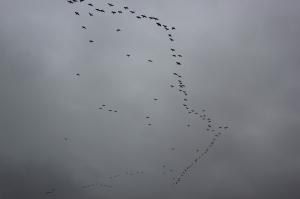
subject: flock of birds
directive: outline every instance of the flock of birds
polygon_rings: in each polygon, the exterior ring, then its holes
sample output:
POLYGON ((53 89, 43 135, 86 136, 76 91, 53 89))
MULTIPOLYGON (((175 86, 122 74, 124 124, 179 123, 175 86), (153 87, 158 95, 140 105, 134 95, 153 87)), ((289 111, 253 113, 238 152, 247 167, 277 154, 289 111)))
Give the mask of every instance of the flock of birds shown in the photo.
MULTIPOLYGON (((162 166, 162 174, 165 175, 168 173, 172 175, 172 184, 176 185, 182 182, 184 176, 188 175, 200 160, 204 158, 207 153, 214 147, 217 141, 229 127, 227 126, 220 126, 209 116, 206 109, 196 110, 189 102, 189 95, 186 84, 184 84, 184 76, 174 71, 170 73, 177 78, 176 83, 170 84, 170 88, 178 91, 182 96, 182 107, 190 116, 206 122, 206 132, 213 136, 207 146, 203 149, 197 148, 195 152, 196 156, 182 169, 177 170, 167 167, 164 163, 162 166)), ((75 9, 74 13, 76 16, 87 15, 94 17, 98 13, 104 14, 105 13, 113 15, 130 14, 138 20, 148 20, 152 21, 154 25, 165 30, 168 39, 173 46, 175 40, 172 33, 177 29, 173 26, 170 26, 163 23, 156 17, 140 14, 126 6, 119 8, 115 5, 111 3, 107 3, 105 8, 98 8, 92 3, 87 3, 91 10, 87 13, 81 13, 75 9)), ((181 60, 183 57, 172 45, 169 49, 171 55, 174 59, 174 65, 178 67, 183 65, 181 60)), ((134 172, 126 172, 109 176, 108 179, 116 179, 126 175, 128 176, 143 175, 143 171, 139 170, 134 172)), ((82 186, 83 189, 98 187, 112 188, 111 185, 96 183, 82 186)), ((99 110, 114 113, 118 113, 119 111, 105 104, 98 107, 99 110)), ((86 0, 68 0, 67 4, 86 3, 86 0)), ((148 114, 145 118, 147 119, 146 125, 152 127, 151 118, 148 114)), ((49 191, 45 192, 47 195, 55 193, 56 189, 52 189, 49 191)), ((80 27, 84 31, 89 29, 85 24, 80 27)), ((88 43, 95 43, 95 39, 89 39, 88 43)), ((154 63, 152 59, 145 60, 150 63, 154 63)), ((191 127, 191 123, 186 123, 187 128, 191 127)), ((121 32, 122 28, 118 28, 115 32, 121 32)), ((159 101, 159 98, 153 98, 154 101, 159 101)), ((131 57, 131 54, 126 54, 127 58, 131 57)), ((76 73, 76 77, 80 77, 80 73, 76 73)), ((175 151, 175 147, 171 147, 171 151, 175 151)), ((67 141, 68 141, 68 138, 63 138, 67 141)))

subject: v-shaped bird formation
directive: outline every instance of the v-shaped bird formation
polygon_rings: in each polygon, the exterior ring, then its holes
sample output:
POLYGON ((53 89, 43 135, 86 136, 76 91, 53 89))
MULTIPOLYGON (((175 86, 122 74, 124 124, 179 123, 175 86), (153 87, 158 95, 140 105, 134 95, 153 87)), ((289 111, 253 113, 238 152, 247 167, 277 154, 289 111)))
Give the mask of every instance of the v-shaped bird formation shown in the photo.
MULTIPOLYGON (((171 175, 171 184, 176 185, 182 182, 185 176, 191 174, 193 169, 208 153, 216 144, 218 140, 229 127, 220 125, 209 116, 208 112, 205 108, 197 109, 190 102, 190 95, 188 90, 188 86, 184 83, 184 78, 183 74, 177 71, 184 69, 183 56, 180 51, 175 46, 176 42, 174 35, 176 28, 175 26, 164 24, 158 17, 150 16, 132 9, 128 6, 118 6, 112 3, 102 3, 102 7, 97 7, 95 3, 88 2, 84 0, 68 0, 67 3, 71 5, 74 4, 81 4, 88 7, 89 11, 86 13, 82 13, 74 8, 73 13, 76 17, 86 16, 95 17, 100 17, 103 15, 111 15, 118 16, 127 15, 131 16, 137 20, 148 20, 150 25, 163 30, 170 45, 166 47, 166 52, 169 53, 174 62, 174 71, 170 71, 170 76, 176 77, 176 82, 171 83, 167 86, 174 91, 180 94, 182 102, 180 105, 186 113, 188 118, 192 118, 205 123, 205 132, 211 135, 211 139, 206 147, 200 146, 196 147, 191 153, 195 154, 194 158, 189 161, 184 168, 174 168, 165 163, 161 167, 161 175, 171 175)), ((132 172, 126 171, 126 172, 109 176, 109 180, 117 179, 123 176, 145 175, 143 171, 139 170, 132 172)), ((109 112, 118 114, 122 114, 119 110, 106 104, 103 104, 96 108, 104 114, 109 112)), ((151 128, 150 126, 154 125, 152 114, 148 114, 140 117, 145 118, 145 128, 151 128)), ((85 189, 96 187, 112 188, 112 186, 106 184, 97 183, 81 186, 85 189)), ((149 57, 144 60, 149 64, 160 64, 155 60, 149 57)), ((90 38, 86 41, 92 45, 97 45, 97 38, 90 38)), ((89 28, 87 24, 81 24, 80 29, 85 32, 89 31, 89 28)), ((159 95, 152 98, 154 104, 160 103, 160 99, 159 95)), ((124 56, 128 58, 134 56, 130 48, 124 56)), ((193 122, 187 122, 184 127, 188 129, 193 126, 193 122)), ((122 34, 123 27, 119 27, 115 30, 118 34, 122 34)), ((177 148, 173 147, 168 149, 173 153, 177 152, 177 148)), ((54 194, 55 189, 46 192, 46 194, 54 194)), ((76 77, 80 79, 80 73, 75 73, 76 77)))

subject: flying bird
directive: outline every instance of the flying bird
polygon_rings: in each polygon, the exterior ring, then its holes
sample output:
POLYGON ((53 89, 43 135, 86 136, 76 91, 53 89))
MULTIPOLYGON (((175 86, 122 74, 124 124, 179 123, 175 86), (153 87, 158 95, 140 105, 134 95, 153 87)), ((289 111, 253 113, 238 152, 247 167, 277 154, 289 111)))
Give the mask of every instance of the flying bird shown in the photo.
POLYGON ((118 28, 118 29, 115 30, 118 32, 120 32, 122 30, 118 28))
POLYGON ((99 12, 105 12, 102 8, 101 10, 98 8, 94 9, 99 12))
POLYGON ((115 6, 113 4, 109 3, 107 3, 110 7, 115 6))
POLYGON ((75 14, 79 16, 79 12, 75 12, 75 14))
POLYGON ((89 12, 89 15, 92 16, 93 16, 93 14, 89 12))
POLYGON ((123 8, 126 10, 129 8, 126 6, 123 8))
POLYGON ((95 42, 93 40, 89 40, 90 44, 91 43, 95 42))
POLYGON ((93 6, 93 4, 91 3, 87 4, 90 6, 93 6))
POLYGON ((87 29, 86 26, 82 26, 82 29, 87 29))

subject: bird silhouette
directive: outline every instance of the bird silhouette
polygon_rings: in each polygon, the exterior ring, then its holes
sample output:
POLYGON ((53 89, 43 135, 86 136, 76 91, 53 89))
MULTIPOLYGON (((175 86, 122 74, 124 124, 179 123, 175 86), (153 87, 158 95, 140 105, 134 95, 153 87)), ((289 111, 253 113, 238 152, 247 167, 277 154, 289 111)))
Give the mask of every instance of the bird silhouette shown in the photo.
POLYGON ((89 15, 92 16, 93 16, 93 14, 89 12, 89 15))
POLYGON ((79 16, 80 15, 79 12, 76 11, 75 14, 79 16))
POLYGON ((91 3, 87 4, 92 7, 94 5, 91 3))
POLYGON ((100 12, 102 11, 98 8, 94 9, 99 12, 100 12))
POLYGON ((110 7, 115 6, 113 4, 109 3, 107 3, 110 7))

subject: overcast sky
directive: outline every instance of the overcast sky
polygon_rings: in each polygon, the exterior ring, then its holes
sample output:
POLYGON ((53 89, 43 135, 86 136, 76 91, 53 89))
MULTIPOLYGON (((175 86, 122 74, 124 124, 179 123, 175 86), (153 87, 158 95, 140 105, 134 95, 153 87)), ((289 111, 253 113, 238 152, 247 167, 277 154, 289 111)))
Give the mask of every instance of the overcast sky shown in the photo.
POLYGON ((81 3, 70 4, 63 0, 42 1, 38 0, 0 0, 0 199, 21 199, 64 198, 83 199, 151 198, 194 199, 204 198, 223 199, 265 199, 300 198, 300 144, 300 57, 300 0, 230 0, 226 1, 212 0, 154 0, 148 1, 134 0, 110 2, 116 5, 110 9, 107 1, 87 0, 81 3), (174 180, 197 155, 197 150, 204 152, 214 135, 205 131, 208 124, 195 114, 188 114, 183 105, 183 93, 178 92, 178 78, 171 73, 179 73, 188 93, 188 105, 200 114, 202 108, 215 126, 229 126, 217 140, 206 155, 193 166, 176 186, 174 180), (157 26, 153 20, 135 18, 141 14, 158 17, 161 23, 177 28, 168 32, 157 26), (173 57, 170 48, 174 48, 183 58, 173 57), (112 10, 123 10, 122 14, 110 14, 112 10), (131 14, 122 7, 126 6, 137 13, 131 14), (105 13, 97 12, 94 8, 105 9, 105 13), (168 33, 172 33, 173 43, 168 38, 168 33), (179 61, 183 64, 178 67, 174 61, 179 61), (88 11, 95 15, 89 17, 88 11), (81 16, 74 15, 76 10, 81 16), (92 2, 94 7, 88 6, 92 2))

